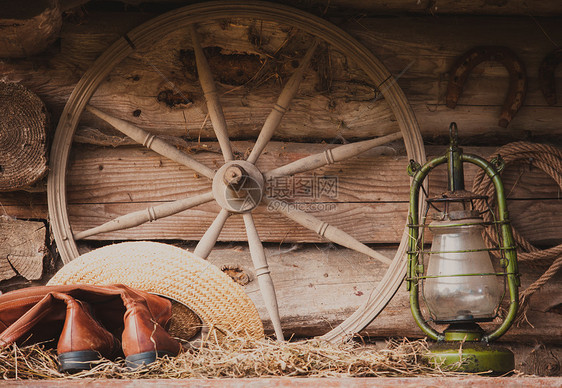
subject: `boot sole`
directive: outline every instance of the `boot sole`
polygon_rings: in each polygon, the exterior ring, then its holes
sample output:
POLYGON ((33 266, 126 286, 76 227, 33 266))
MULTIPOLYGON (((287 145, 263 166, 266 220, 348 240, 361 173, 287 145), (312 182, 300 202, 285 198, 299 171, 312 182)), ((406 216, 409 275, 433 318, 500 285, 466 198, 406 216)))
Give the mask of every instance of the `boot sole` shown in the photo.
POLYGON ((65 372, 72 373, 76 373, 84 370, 88 370, 92 368, 94 363, 100 359, 99 353, 94 351, 88 350, 82 351, 77 351, 62 353, 58 355, 58 360, 60 364, 60 371, 65 372))
POLYGON ((147 366, 152 363, 156 361, 157 358, 162 357, 166 355, 170 357, 176 356, 173 353, 165 351, 151 351, 130 355, 126 357, 126 366, 131 369, 136 369, 147 366))

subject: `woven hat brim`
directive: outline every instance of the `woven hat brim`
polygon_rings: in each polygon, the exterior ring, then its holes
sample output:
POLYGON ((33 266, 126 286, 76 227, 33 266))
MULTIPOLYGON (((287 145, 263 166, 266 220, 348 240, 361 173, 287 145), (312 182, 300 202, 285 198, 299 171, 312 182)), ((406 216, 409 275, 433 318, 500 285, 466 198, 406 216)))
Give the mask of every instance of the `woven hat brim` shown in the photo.
POLYGON ((142 242, 126 242, 110 245, 90 251, 67 264, 49 281, 47 285, 84 284, 102 285, 123 284, 133 288, 164 296, 183 304, 195 312, 210 329, 216 329, 223 333, 229 333, 254 339, 260 339, 264 337, 263 325, 256 308, 251 300, 240 286, 213 264, 196 256, 188 251, 168 244, 140 241, 142 242))

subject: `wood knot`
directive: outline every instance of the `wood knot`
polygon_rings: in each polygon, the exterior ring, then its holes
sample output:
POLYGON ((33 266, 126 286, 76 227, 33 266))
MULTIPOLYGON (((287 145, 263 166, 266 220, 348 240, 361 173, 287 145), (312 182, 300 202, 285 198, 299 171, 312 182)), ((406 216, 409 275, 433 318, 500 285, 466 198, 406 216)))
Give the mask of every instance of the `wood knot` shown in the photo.
POLYGON ((157 101, 163 103, 167 106, 171 108, 178 106, 183 107, 192 103, 193 102, 188 93, 179 91, 175 91, 167 89, 160 92, 157 97, 157 101))
POLYGON ((233 265, 227 264, 220 267, 221 271, 228 275, 237 283, 243 286, 247 285, 250 281, 250 278, 248 274, 244 272, 244 271, 240 265, 235 264, 233 265))

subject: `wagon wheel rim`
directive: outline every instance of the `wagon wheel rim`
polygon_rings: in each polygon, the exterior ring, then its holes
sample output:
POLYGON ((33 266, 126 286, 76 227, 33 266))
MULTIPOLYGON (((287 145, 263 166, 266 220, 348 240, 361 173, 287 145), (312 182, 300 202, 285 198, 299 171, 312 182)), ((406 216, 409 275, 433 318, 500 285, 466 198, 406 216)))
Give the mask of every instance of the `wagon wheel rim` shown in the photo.
MULTIPOLYGON (((66 186, 67 166, 74 134, 81 115, 86 109, 120 130, 128 125, 87 104, 97 88, 116 65, 138 48, 153 44, 180 25, 190 26, 199 75, 209 110, 217 112, 211 119, 225 162, 219 180, 213 170, 172 149, 168 144, 134 126, 123 133, 158 153, 187 166, 214 181, 221 189, 233 187, 224 178, 224 170, 230 167, 247 167, 251 170, 275 130, 263 128, 249 157, 243 164, 233 159, 220 102, 216 103, 213 81, 203 81, 209 69, 198 39, 197 24, 227 17, 256 18, 292 26, 327 43, 353 60, 376 85, 385 84, 385 88, 380 90, 396 118, 408 157, 420 162, 425 161, 425 151, 415 116, 402 91, 396 82, 385 82, 393 79, 391 74, 370 51, 344 31, 321 19, 299 10, 277 4, 258 2, 233 3, 229 2, 212 2, 180 8, 162 15, 134 29, 107 49, 86 72, 74 89, 64 109, 57 127, 52 145, 48 183, 48 207, 52 231, 63 262, 67 263, 79 255, 75 240, 85 238, 84 234, 73 235, 67 211, 66 186)), ((251 210, 236 211, 219 201, 214 191, 187 198, 162 207, 149 209, 147 220, 156 216, 163 216, 216 199, 223 208, 194 250, 199 256, 206 257, 214 245, 227 218, 234 213, 241 213, 247 233, 250 251, 262 293, 278 339, 283 338, 273 284, 270 277, 264 250, 255 226, 251 210)), ((400 286, 406 271, 407 234, 405 230, 394 258, 386 263, 387 271, 368 300, 338 326, 321 337, 326 340, 337 341, 347 338, 364 329, 385 307, 400 286)), ((378 253, 339 229, 303 212, 280 213, 301 225, 316 232, 331 241, 376 258, 378 253)), ((395 134, 387 138, 378 138, 335 148, 323 155, 326 164, 358 154, 361 149, 368 149, 396 138, 395 134)), ((287 175, 309 170, 310 164, 298 161, 270 171, 257 172, 267 177, 287 175)), ((284 99, 272 111, 273 116, 287 109, 284 99)), ((317 43, 313 43, 302 61, 306 65, 307 60, 314 52, 317 43)), ((243 177, 254 176, 243 168, 243 177)), ((99 233, 95 229, 89 233, 99 233)))

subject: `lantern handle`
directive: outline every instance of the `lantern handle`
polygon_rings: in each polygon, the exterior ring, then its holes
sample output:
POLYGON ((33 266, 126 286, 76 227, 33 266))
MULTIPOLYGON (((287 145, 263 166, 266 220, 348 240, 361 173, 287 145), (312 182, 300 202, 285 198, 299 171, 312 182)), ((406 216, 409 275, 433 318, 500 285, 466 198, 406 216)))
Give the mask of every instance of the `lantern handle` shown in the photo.
POLYGON ((447 163, 448 159, 448 154, 429 161, 422 166, 415 162, 410 164, 412 172, 415 170, 410 190, 410 206, 408 218, 409 236, 408 263, 407 282, 407 286, 410 293, 410 308, 415 321, 424 333, 431 339, 438 341, 444 340, 445 336, 432 328, 423 317, 420 307, 418 295, 419 295, 419 286, 417 273, 418 267, 419 251, 418 247, 419 231, 419 205, 420 189, 429 172, 439 165, 447 163))
POLYGON ((462 154, 461 158, 462 162, 466 162, 474 164, 484 170, 494 185, 496 192, 496 198, 501 236, 501 248, 504 252, 507 262, 507 279, 509 291, 510 301, 509 309, 507 315, 502 324, 490 333, 483 336, 481 340, 488 342, 496 339, 503 335, 512 325, 516 317, 519 304, 518 288, 520 284, 516 249, 509 218, 503 183, 495 166, 486 160, 478 156, 469 154, 462 154))

